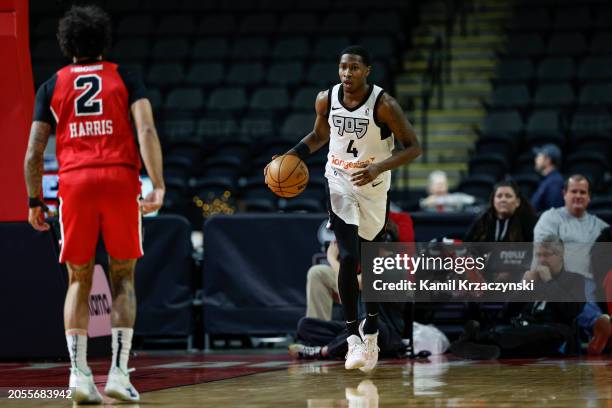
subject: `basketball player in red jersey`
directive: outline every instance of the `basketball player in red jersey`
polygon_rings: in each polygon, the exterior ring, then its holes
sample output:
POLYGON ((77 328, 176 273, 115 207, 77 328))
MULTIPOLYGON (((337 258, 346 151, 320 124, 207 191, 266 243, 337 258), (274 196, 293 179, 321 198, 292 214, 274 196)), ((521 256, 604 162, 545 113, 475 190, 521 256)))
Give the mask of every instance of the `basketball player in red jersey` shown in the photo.
POLYGON ((86 359, 87 331, 89 318, 88 299, 91 288, 96 244, 101 231, 109 256, 109 270, 113 299, 111 319, 112 325, 112 362, 105 391, 111 397, 127 401, 138 401, 140 396, 130 382, 127 365, 131 344, 136 308, 134 289, 134 271, 137 258, 142 257, 141 215, 161 208, 165 191, 162 169, 162 154, 154 123, 151 106, 140 78, 119 65, 105 61, 101 58, 111 42, 111 24, 109 16, 102 10, 94 6, 78 7, 74 6, 60 20, 58 38, 63 53, 73 62, 61 69, 37 90, 33 120, 25 162, 25 175, 29 200, 29 222, 38 232, 50 229, 43 217, 44 206, 40 199, 44 151, 54 125, 56 136, 56 149, 59 166, 59 216, 62 238, 60 262, 68 264, 69 284, 64 307, 66 337, 71 361, 70 383, 75 401, 81 403, 100 403, 102 398, 96 387, 86 359), (132 125, 134 124, 145 166, 155 188, 146 198, 140 199, 139 171, 142 167, 132 125))

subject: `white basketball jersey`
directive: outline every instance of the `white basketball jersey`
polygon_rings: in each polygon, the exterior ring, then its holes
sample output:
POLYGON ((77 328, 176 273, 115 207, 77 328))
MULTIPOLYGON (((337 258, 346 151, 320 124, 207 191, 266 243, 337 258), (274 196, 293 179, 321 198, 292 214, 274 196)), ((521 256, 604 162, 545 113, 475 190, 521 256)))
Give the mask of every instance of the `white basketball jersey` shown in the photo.
MULTIPOLYGON (((327 179, 341 175, 350 177, 350 175, 366 167, 373 162, 380 162, 391 156, 394 145, 393 137, 387 127, 378 123, 375 114, 378 102, 384 91, 378 86, 371 84, 370 89, 363 102, 353 108, 349 108, 344 105, 342 84, 337 84, 330 89, 328 122, 330 127, 330 137, 328 159, 326 167, 326 175, 327 179)), ((370 184, 377 187, 380 183, 382 188, 377 188, 376 191, 386 191, 390 188, 391 180, 391 172, 386 171, 370 184)), ((355 187, 357 189, 362 189, 367 186, 355 187)))

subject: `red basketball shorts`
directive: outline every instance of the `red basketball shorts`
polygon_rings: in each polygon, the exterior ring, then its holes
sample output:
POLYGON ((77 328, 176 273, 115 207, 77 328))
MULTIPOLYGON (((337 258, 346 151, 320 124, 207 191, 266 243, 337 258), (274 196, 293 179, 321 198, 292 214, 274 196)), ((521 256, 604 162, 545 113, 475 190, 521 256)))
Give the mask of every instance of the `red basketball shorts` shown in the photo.
POLYGON ((95 254, 98 238, 101 232, 108 255, 116 259, 131 259, 143 256, 142 242, 141 215, 139 205, 140 183, 136 169, 124 166, 107 166, 109 167, 82 168, 60 174, 58 195, 60 201, 59 212, 62 240, 60 263, 68 262, 79 265, 87 263, 95 254))

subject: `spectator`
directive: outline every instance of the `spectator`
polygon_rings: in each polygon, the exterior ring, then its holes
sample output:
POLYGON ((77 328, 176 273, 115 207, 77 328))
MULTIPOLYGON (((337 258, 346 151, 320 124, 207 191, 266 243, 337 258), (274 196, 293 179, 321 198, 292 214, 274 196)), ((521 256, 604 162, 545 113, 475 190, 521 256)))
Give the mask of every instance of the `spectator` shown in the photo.
POLYGON ((320 264, 314 265, 308 270, 306 290, 307 304, 306 317, 315 318, 328 321, 331 320, 334 300, 339 300, 337 282, 339 267, 339 263, 338 259, 339 253, 337 242, 334 240, 330 242, 326 252, 326 256, 328 264, 320 264))
POLYGON ((592 269, 593 276, 596 287, 596 298, 600 303, 600 307, 603 311, 607 309, 608 314, 612 314, 612 254, 609 250, 610 246, 604 243, 612 242, 612 227, 607 227, 602 230, 595 243, 591 251, 592 269), (605 299, 607 304, 602 301, 605 299))
POLYGON ((464 238, 465 242, 533 242, 533 229, 537 220, 533 209, 527 200, 522 197, 517 185, 511 181, 503 181, 496 184, 490 198, 489 207, 479 216, 469 229, 464 238))
POLYGON ((534 280, 534 297, 542 300, 523 304, 518 315, 513 316, 511 325, 498 327, 488 332, 480 332, 480 324, 476 321, 469 321, 463 334, 458 341, 452 343, 450 349, 453 354, 469 359, 522 358, 551 356, 574 353, 577 349, 576 338, 576 319, 584 304, 584 277, 578 274, 564 269, 564 246, 556 236, 544 237, 542 242, 536 245, 536 266, 525 274, 524 279, 534 280), (550 303, 550 299, 558 301, 550 303))
POLYGON ((455 212, 462 211, 465 206, 474 204, 475 198, 467 194, 459 192, 453 193, 448 193, 448 181, 446 173, 440 170, 435 170, 429 174, 428 190, 429 196, 419 202, 419 204, 422 210, 432 212, 455 212))
POLYGON ((591 246, 600 234, 602 230, 609 225, 602 220, 586 211, 590 200, 590 184, 587 178, 579 174, 574 174, 567 179, 563 189, 564 207, 549 209, 542 214, 534 230, 534 242, 540 242, 547 236, 554 236, 565 243, 564 262, 566 268, 580 274, 585 277, 585 291, 587 302, 578 318, 579 324, 586 334, 592 336, 588 350, 591 354, 600 354, 607 344, 602 339, 609 337, 608 329, 610 324, 609 315, 603 315, 598 305, 593 302, 594 298, 595 285, 591 269, 589 254, 591 246))
POLYGON ((535 168, 536 172, 543 176, 538 188, 531 198, 531 203, 537 212, 541 212, 549 209, 564 206, 563 197, 562 193, 564 180, 562 176, 557 169, 561 162, 561 151, 555 144, 547 144, 539 148, 534 149, 535 156, 535 168))

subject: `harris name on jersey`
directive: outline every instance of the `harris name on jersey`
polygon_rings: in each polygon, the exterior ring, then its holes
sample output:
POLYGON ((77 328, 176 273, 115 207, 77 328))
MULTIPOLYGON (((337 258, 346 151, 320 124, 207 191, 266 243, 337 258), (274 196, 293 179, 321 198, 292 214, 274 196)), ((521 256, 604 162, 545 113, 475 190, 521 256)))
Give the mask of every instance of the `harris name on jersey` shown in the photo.
POLYGON ((69 123, 70 138, 84 137, 89 136, 99 136, 112 135, 113 131, 113 120, 94 120, 92 121, 83 121, 73 122, 69 123))

